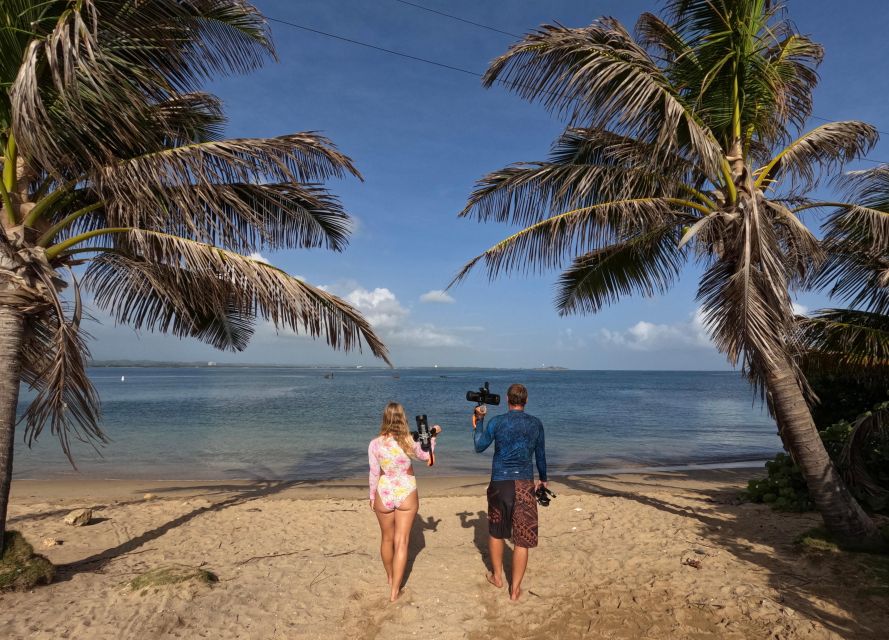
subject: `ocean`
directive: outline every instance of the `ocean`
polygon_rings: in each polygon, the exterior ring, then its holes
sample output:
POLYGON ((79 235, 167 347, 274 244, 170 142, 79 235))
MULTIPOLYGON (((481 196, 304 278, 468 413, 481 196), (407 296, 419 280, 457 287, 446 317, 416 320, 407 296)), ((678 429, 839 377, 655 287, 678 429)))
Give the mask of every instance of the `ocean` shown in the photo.
MULTIPOLYGON (((341 369, 196 367, 192 368, 95 368, 90 371, 103 403, 102 425, 111 442, 96 453, 90 446, 75 442, 76 471, 71 468, 54 437, 47 430, 30 450, 19 438, 15 451, 14 478, 92 478, 200 480, 245 479, 313 479, 363 476, 367 469, 367 443, 377 435, 382 411, 388 401, 402 402, 410 418, 422 413, 445 429, 437 444, 436 466, 422 473, 460 475, 489 473, 493 448, 479 455, 472 448, 470 417, 473 406, 464 395, 489 380, 493 392, 504 395, 509 384, 520 381, 530 389, 527 411, 544 421, 549 474, 602 472, 652 466, 726 465, 766 460, 781 449, 775 426, 739 374, 731 372, 604 371, 433 369, 341 369)), ((488 408, 492 415, 507 410, 503 404, 488 408)), ((23 391, 20 407, 23 411, 30 396, 23 391)))

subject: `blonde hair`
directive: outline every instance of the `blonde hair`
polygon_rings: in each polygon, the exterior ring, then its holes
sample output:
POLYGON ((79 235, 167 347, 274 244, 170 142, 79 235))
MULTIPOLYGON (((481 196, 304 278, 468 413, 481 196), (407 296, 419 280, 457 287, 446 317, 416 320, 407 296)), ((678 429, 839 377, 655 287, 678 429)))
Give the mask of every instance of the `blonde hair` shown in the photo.
POLYGON ((413 439, 410 433, 406 416, 403 406, 395 402, 390 402, 385 408, 380 429, 380 436, 388 436, 394 438, 405 454, 414 458, 413 439))

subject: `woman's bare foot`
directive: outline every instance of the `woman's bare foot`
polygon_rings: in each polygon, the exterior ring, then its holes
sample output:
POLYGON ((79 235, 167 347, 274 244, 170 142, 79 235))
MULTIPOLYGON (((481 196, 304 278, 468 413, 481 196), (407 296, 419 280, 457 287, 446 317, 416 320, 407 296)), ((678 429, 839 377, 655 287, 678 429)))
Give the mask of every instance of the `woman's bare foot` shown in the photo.
POLYGON ((521 589, 522 588, 518 588, 511 592, 510 596, 510 600, 513 601, 518 601, 523 593, 521 589))
POLYGON ((391 594, 390 595, 390 602, 394 602, 397 601, 400 595, 400 590, 392 590, 391 594))
POLYGON ((498 588, 502 588, 503 586, 502 578, 498 575, 497 577, 492 573, 488 573, 486 576, 487 581, 494 586, 498 588))
POLYGON ((387 584, 391 586, 392 582, 392 578, 391 574, 387 574, 387 584))

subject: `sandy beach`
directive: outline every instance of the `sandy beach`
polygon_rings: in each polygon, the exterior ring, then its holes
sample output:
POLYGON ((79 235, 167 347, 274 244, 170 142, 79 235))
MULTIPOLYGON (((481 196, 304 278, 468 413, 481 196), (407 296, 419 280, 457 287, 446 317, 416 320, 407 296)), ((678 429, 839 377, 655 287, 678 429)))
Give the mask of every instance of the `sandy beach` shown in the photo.
POLYGON ((817 514, 780 514, 760 505, 742 504, 736 497, 752 470, 712 470, 607 476, 568 476, 551 484, 558 496, 541 514, 541 543, 532 553, 522 602, 515 604, 484 580, 486 548, 485 478, 420 478, 421 508, 412 535, 406 588, 399 602, 390 605, 378 550, 378 526, 367 505, 365 481, 212 483, 107 481, 14 482, 9 527, 20 531, 60 568, 54 584, 30 592, 0 594, 0 636, 11 639, 104 638, 503 638, 884 638, 889 622, 889 594, 880 588, 866 561, 803 554, 791 541, 800 533, 820 523, 817 514), (127 583, 142 572, 169 564, 200 566, 219 577, 214 585, 197 582, 134 590, 127 583), (70 527, 61 520, 70 509, 92 507, 95 521, 86 527, 70 527), (63 544, 45 548, 44 538, 57 538, 63 544))

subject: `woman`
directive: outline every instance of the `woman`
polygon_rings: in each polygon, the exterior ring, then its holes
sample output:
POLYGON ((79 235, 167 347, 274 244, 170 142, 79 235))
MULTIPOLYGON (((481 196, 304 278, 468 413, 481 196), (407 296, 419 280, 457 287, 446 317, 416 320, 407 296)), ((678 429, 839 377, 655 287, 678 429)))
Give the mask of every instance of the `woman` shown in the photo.
MULTIPOLYGON (((381 529, 381 556, 391 590, 390 601, 394 602, 398 598, 407 561, 409 535, 419 504, 411 458, 429 461, 431 452, 423 451, 419 442, 414 442, 409 430, 404 408, 399 403, 390 402, 384 412, 379 436, 370 442, 368 453, 370 472, 369 476, 370 506, 375 513, 381 529)), ((431 432, 436 436, 443 429, 438 425, 434 425, 431 432)), ((435 439, 431 439, 431 449, 434 449, 435 439)))

